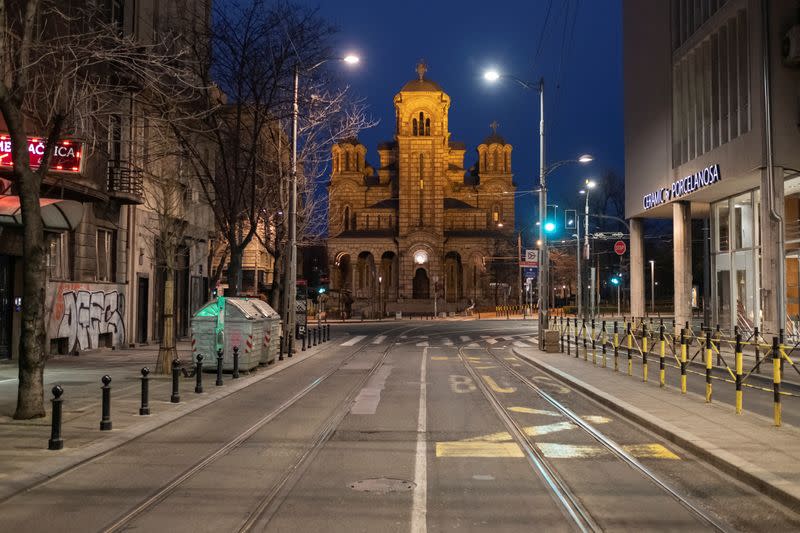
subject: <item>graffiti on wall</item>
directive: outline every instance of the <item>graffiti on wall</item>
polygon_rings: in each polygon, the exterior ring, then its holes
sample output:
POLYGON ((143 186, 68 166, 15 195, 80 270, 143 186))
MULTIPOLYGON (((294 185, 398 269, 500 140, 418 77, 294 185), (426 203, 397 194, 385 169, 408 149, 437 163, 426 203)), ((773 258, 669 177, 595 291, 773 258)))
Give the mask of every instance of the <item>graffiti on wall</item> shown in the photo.
POLYGON ((58 321, 58 327, 53 338, 63 338, 67 339, 69 351, 93 349, 99 347, 100 335, 110 334, 111 345, 122 346, 125 340, 124 311, 125 299, 124 293, 120 292, 115 289, 101 290, 96 290, 64 288, 61 292, 61 301, 56 303, 53 315, 54 319, 58 321))

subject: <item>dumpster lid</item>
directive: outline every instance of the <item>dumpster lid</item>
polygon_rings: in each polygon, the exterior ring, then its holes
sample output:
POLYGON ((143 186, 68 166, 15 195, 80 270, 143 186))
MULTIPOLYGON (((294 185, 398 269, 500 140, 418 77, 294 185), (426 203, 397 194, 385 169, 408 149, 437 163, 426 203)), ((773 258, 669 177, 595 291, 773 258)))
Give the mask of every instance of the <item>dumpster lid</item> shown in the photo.
POLYGON ((250 301, 259 311, 264 317, 269 318, 280 318, 280 316, 270 305, 263 301, 258 299, 254 299, 250 301))

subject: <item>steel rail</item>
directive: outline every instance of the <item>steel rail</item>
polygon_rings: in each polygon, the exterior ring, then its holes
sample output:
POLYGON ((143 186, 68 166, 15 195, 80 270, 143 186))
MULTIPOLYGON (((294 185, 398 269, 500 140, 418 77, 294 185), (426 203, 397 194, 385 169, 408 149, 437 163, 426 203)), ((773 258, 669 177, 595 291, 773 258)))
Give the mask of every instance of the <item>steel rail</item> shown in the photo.
MULTIPOLYGON (((336 366, 315 379, 310 383, 252 425, 222 446, 182 472, 156 492, 120 517, 101 529, 104 533, 109 533, 119 531, 140 515, 164 500, 182 484, 220 458, 241 446, 260 429, 306 396, 317 387, 340 370, 350 361, 370 346, 369 344, 363 344, 346 357, 336 366)), ((402 334, 417 328, 409 328, 396 334, 398 338, 402 334)), ((373 374, 377 367, 374 367, 367 376, 367 378, 373 374)), ((394 341, 390 346, 394 346, 394 341)))
POLYGON ((299 458, 294 461, 286 470, 283 475, 268 493, 260 500, 258 504, 238 530, 240 532, 250 531, 257 526, 263 530, 269 523, 279 509, 287 494, 295 485, 322 448, 329 440, 349 412, 356 397, 368 381, 384 363, 389 353, 398 344, 396 340, 387 346, 377 361, 349 392, 345 399, 341 401, 337 408, 324 422, 320 427, 310 445, 299 458))
POLYGON ((496 397, 483 382, 469 363, 463 352, 464 345, 459 345, 458 350, 459 357, 476 385, 481 391, 500 419, 523 450, 528 461, 550 490, 551 494, 556 502, 581 532, 596 532, 602 530, 582 504, 569 488, 535 445, 533 445, 519 424, 509 415, 496 397))
MULTIPOLYGON (((626 464, 643 475, 658 487, 667 493, 703 523, 717 531, 724 532, 731 531, 706 513, 701 510, 669 485, 660 479, 651 471, 625 450, 624 448, 582 419, 571 410, 559 402, 522 374, 511 366, 489 348, 485 348, 486 352, 506 370, 565 416, 591 436, 604 447, 610 451, 626 464)), ((512 351, 518 360, 525 362, 528 366, 532 366, 530 362, 520 357, 512 351)), ((565 386, 570 387, 567 383, 561 382, 565 386)))

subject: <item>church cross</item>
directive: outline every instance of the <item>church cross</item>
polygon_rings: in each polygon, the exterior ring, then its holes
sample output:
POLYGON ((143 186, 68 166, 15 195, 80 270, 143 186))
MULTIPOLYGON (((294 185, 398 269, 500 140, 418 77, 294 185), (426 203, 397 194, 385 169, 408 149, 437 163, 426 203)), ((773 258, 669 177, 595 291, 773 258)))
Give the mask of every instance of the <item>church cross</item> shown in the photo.
POLYGON ((419 79, 421 82, 424 78, 424 76, 427 71, 427 66, 424 60, 425 59, 420 59, 419 63, 417 64, 416 71, 419 77, 419 79))
POLYGON ((499 128, 499 124, 495 119, 490 125, 493 135, 496 135, 497 131, 498 126, 499 128))

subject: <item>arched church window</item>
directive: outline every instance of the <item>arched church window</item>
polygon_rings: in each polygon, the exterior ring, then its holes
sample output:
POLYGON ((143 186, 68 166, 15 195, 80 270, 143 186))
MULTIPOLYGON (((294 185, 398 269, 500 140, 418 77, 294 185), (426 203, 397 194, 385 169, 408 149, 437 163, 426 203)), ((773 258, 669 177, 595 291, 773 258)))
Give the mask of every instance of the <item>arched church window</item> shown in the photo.
POLYGON ((350 170, 350 153, 348 150, 345 154, 345 170, 350 170))
POLYGON ((430 136, 430 119, 426 119, 425 124, 425 134, 426 136, 430 136))
POLYGON ((501 170, 500 169, 498 161, 498 153, 496 150, 493 154, 493 170, 497 171, 501 170))
POLYGON ((484 152, 481 157, 482 161, 482 166, 484 171, 487 171, 488 169, 488 154, 484 152))
POLYGON ((350 207, 346 205, 343 211, 343 224, 342 222, 343 231, 347 231, 350 230, 350 218, 351 216, 350 211, 350 207))
POLYGON ((412 134, 413 136, 417 136, 418 134, 418 122, 416 118, 412 120, 412 134))
POLYGON ((499 204, 495 204, 492 208, 492 223, 497 224, 501 222, 501 212, 499 204))
POLYGON ((508 173, 509 171, 510 173, 510 155, 509 153, 505 153, 504 162, 504 172, 508 173))

